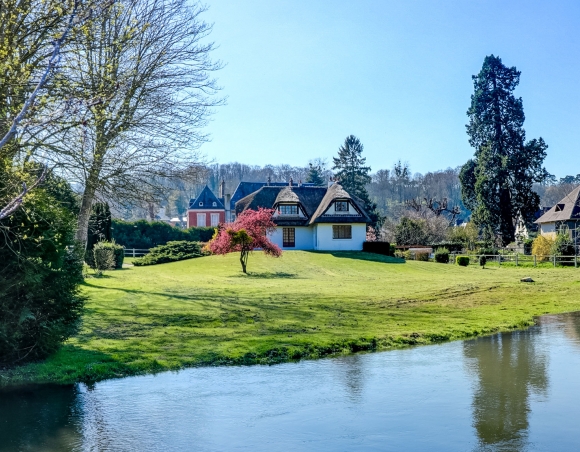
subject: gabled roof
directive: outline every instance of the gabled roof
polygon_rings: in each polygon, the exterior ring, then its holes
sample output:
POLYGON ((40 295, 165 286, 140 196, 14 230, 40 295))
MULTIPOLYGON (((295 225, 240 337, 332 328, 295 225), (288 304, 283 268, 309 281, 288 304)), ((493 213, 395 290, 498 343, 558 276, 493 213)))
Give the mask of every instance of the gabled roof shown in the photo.
POLYGON ((196 210, 219 209, 224 209, 224 205, 222 201, 218 198, 215 195, 207 185, 206 185, 202 191, 199 195, 195 200, 190 200, 189 207, 190 210, 196 210), (217 205, 213 206, 214 201, 217 205), (203 204, 200 206, 200 202, 203 204))
MULTIPOLYGON (((266 186, 279 188, 282 187, 287 187, 290 185, 286 182, 249 182, 242 181, 238 185, 231 198, 231 210, 235 212, 235 204, 242 199, 247 196, 255 192, 261 188, 266 186)), ((313 187, 315 184, 305 183, 300 185, 303 187, 313 187)), ((294 189, 298 187, 297 185, 293 185, 294 189)))
POLYGON ((559 221, 574 220, 580 220, 580 186, 578 186, 545 213, 537 220, 534 222, 539 224, 559 221))
POLYGON ((303 225, 328 222, 339 223, 369 223, 370 219, 364 210, 362 201, 346 192, 343 187, 335 183, 330 188, 313 186, 285 186, 281 187, 271 186, 264 186, 238 201, 235 206, 236 216, 247 209, 256 210, 260 208, 274 208, 280 203, 296 203, 300 205, 308 217, 303 219, 294 219, 275 218, 274 221, 278 224, 285 224, 289 221, 296 225, 303 225), (354 206, 360 215, 323 215, 334 200, 349 200, 354 206))

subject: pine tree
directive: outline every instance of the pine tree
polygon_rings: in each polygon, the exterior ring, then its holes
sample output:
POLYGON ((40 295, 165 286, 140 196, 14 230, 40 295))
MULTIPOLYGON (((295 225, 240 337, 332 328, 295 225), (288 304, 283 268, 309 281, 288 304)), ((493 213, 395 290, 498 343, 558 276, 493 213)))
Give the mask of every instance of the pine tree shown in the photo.
POLYGON ((95 203, 92 208, 92 213, 90 217, 88 231, 87 250, 91 250, 97 242, 106 241, 111 241, 112 237, 112 222, 110 209, 108 203, 95 203))
POLYGON ((311 163, 309 163, 309 171, 306 178, 306 182, 314 184, 316 186, 325 186, 325 181, 322 175, 322 169, 320 165, 314 165, 311 163))
POLYGON ((349 135, 345 140, 344 144, 339 148, 338 157, 333 157, 334 168, 335 172, 334 176, 345 189, 349 193, 356 196, 362 200, 369 215, 372 221, 372 226, 376 226, 380 222, 380 217, 376 209, 376 204, 371 201, 366 186, 372 180, 369 174, 371 170, 370 166, 365 166, 366 158, 362 157, 363 146, 359 139, 353 135, 349 135))
POLYGON ((515 67, 509 68, 504 66, 500 58, 492 55, 486 57, 480 73, 473 77, 474 85, 474 93, 471 97, 471 105, 467 113, 469 120, 467 127, 470 145, 475 148, 475 156, 462 167, 460 178, 464 203, 473 213, 473 220, 483 229, 487 240, 500 238, 504 246, 515 240, 515 219, 520 215, 525 222, 529 224, 539 207, 539 197, 532 189, 533 182, 541 182, 548 174, 542 166, 546 153, 547 146, 541 137, 525 143, 524 116, 522 99, 514 96, 513 92, 519 83, 520 73, 515 67))

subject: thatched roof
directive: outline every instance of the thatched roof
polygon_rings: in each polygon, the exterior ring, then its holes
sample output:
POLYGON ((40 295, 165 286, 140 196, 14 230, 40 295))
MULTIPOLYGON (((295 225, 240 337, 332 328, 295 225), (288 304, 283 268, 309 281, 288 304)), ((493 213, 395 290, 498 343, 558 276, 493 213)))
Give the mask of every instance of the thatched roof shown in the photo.
POLYGON ((573 190, 538 219, 535 223, 539 224, 570 220, 580 220, 580 185, 573 190))
POLYGON ((369 223, 370 219, 364 210, 362 201, 358 198, 350 195, 340 184, 335 183, 331 187, 299 186, 286 186, 282 187, 264 186, 238 201, 235 206, 235 211, 237 215, 248 209, 256 210, 260 208, 274 208, 281 203, 298 203, 308 218, 275 218, 275 222, 280 225, 304 225, 316 223, 369 223), (356 208, 358 215, 337 215, 325 214, 334 200, 348 200, 356 208))

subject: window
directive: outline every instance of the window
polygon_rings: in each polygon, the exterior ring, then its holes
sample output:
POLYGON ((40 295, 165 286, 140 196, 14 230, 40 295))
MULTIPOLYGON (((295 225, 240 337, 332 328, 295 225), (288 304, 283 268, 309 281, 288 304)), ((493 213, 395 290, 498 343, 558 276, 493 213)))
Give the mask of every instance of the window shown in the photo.
POLYGON ((348 212, 349 210, 349 203, 346 201, 339 201, 335 202, 335 211, 338 212, 348 212))
POLYGON ((283 247, 295 247, 295 228, 283 228, 283 247))
POLYGON ((211 213, 211 226, 214 227, 218 226, 219 222, 219 213, 211 213))
POLYGON ((564 210, 565 206, 565 204, 556 204, 555 212, 559 212, 564 210))
POLYGON ((282 215, 298 215, 298 206, 296 205, 280 205, 279 208, 279 213, 282 215))
POLYGON ((212 204, 213 207, 216 207, 217 205, 216 201, 215 203, 214 201, 212 204))
POLYGON ((203 202, 201 200, 199 203, 199 206, 203 206, 203 202))
POLYGON ((206 214, 204 213, 198 213, 197 216, 197 226, 200 227, 205 227, 206 225, 206 214))
POLYGON ((352 226, 350 225, 334 225, 332 226, 333 230, 333 239, 352 239, 352 226))

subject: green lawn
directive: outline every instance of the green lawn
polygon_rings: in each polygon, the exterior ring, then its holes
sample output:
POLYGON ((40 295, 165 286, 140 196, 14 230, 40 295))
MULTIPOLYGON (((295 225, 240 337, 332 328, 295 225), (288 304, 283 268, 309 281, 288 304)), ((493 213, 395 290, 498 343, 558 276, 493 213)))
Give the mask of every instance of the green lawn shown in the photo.
POLYGON ((198 365, 272 363, 301 358, 313 358, 335 353, 381 349, 470 337, 531 325, 536 315, 580 310, 580 268, 480 268, 400 260, 363 253, 313 253, 287 251, 279 260, 256 253, 250 256, 248 276, 241 273, 237 255, 207 257, 156 266, 135 267, 109 272, 104 278, 87 278, 84 289, 88 298, 82 331, 47 361, 1 372, 0 385, 40 382, 66 383, 88 381, 198 365), (520 283, 520 277, 531 276, 536 283, 520 283))

